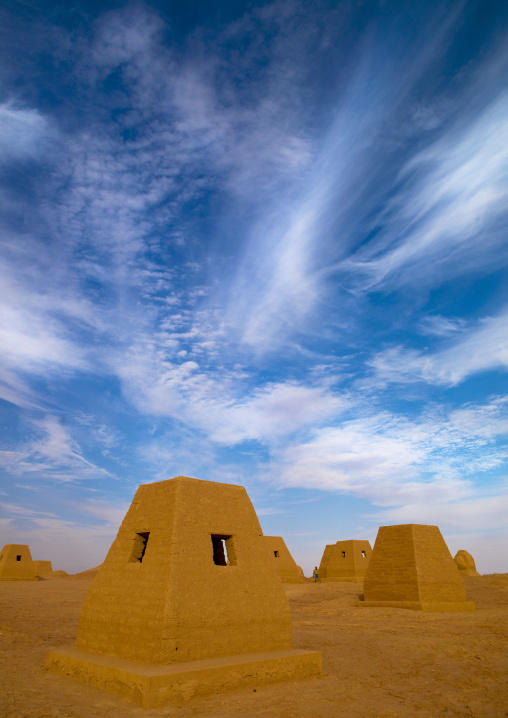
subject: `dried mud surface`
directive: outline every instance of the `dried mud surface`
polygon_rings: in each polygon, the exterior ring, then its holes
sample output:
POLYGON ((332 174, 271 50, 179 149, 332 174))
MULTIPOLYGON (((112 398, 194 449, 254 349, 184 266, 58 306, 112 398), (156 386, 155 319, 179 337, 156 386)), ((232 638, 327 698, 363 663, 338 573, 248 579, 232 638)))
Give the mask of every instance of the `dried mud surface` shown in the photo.
POLYGON ((432 718, 443 717, 504 718, 508 716, 508 574, 465 578, 468 599, 476 602, 478 611, 469 613, 423 613, 397 609, 355 608, 355 604, 363 584, 305 584, 285 586, 293 614, 294 647, 322 651, 324 674, 322 678, 267 685, 181 702, 161 709, 143 710, 90 686, 44 671, 46 650, 74 645, 81 602, 93 577, 93 570, 80 575, 53 578, 36 582, 0 582, 0 715, 4 718, 133 718, 167 716, 225 718, 244 715, 277 718, 432 718))

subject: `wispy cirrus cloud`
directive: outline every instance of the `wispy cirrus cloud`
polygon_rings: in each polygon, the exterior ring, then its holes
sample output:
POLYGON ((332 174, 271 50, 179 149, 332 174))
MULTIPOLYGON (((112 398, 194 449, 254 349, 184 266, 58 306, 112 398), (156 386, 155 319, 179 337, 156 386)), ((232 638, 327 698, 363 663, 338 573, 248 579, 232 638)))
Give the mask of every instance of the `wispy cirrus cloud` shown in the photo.
POLYGON ((105 469, 98 466, 85 458, 77 442, 73 439, 69 430, 64 426, 63 421, 52 415, 46 415, 43 419, 34 419, 30 422, 34 437, 26 441, 20 443, 12 449, 0 451, 0 464, 10 475, 29 477, 36 479, 51 479, 58 482, 75 482, 89 479, 112 478, 112 474, 105 469))
MULTIPOLYGON (((405 163, 396 177, 402 188, 388 204, 380 219, 382 228, 377 238, 344 262, 343 268, 358 275, 360 285, 367 289, 396 287, 418 278, 427 282, 440 282, 443 272, 457 274, 496 266, 507 261, 505 230, 507 219, 508 179, 508 94, 501 92, 466 121, 460 116, 441 136, 405 163)), ((504 64, 508 66, 508 58, 504 57, 504 64)), ((478 86, 476 90, 479 96, 482 91, 478 86)))
POLYGON ((459 333, 465 330, 467 326, 467 322, 463 319, 451 316, 431 315, 425 315, 419 322, 418 330, 423 334, 431 336, 444 337, 459 333))
POLYGON ((242 342, 259 353, 271 353, 291 338, 312 339, 314 321, 326 324, 325 312, 333 301, 344 304, 344 317, 335 316, 336 326, 348 325, 347 295, 334 295, 334 281, 338 276, 347 292, 392 291, 407 282, 442 282, 444 268, 458 274, 490 268, 508 260, 503 239, 508 183, 506 173, 507 97, 491 78, 508 60, 501 42, 484 62, 482 78, 489 75, 489 84, 477 80, 465 90, 454 86, 449 103, 434 99, 434 105, 415 107, 413 98, 426 73, 442 62, 444 49, 452 39, 458 8, 434 22, 431 42, 414 38, 409 64, 397 62, 408 50, 401 38, 393 38, 395 51, 388 54, 385 42, 367 33, 364 44, 356 50, 354 67, 348 67, 348 81, 337 93, 335 110, 325 131, 309 144, 310 155, 301 172, 278 194, 275 207, 268 201, 251 233, 226 306, 228 319, 233 326, 241 326, 239 333, 242 342), (460 110, 464 103, 472 109, 465 119, 460 110))
POLYGON ((367 364, 375 370, 375 381, 390 383, 406 383, 423 381, 432 384, 450 386, 456 386, 476 373, 498 370, 505 370, 508 366, 508 312, 504 312, 496 317, 485 319, 474 328, 460 334, 458 340, 445 349, 430 352, 424 352, 399 346, 392 347, 375 355, 367 364))

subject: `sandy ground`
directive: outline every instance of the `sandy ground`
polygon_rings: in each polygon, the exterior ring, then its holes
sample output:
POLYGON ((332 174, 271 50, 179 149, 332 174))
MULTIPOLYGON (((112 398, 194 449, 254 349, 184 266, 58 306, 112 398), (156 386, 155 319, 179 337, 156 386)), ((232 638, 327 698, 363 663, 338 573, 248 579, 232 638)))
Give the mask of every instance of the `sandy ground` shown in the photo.
POLYGON ((35 582, 0 582, 0 717, 5 718, 107 718, 153 716, 205 716, 223 718, 245 715, 285 718, 312 717, 377 718, 456 717, 493 718, 508 717, 508 574, 465 579, 468 599, 476 601, 478 611, 470 613, 423 613, 397 609, 355 608, 355 602, 362 589, 362 584, 322 584, 286 585, 292 611, 295 647, 323 652, 324 677, 244 689, 147 711, 87 685, 45 672, 43 667, 47 649, 74 645, 80 607, 94 572, 78 576, 59 577, 35 582))

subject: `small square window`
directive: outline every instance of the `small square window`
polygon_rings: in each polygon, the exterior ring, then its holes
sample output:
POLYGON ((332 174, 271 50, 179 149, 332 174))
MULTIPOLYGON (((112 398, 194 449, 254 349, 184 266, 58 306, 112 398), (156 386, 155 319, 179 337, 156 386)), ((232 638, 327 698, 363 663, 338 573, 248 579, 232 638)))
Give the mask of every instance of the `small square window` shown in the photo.
POLYGON ((346 556, 346 552, 344 551, 342 551, 342 556, 340 557, 345 558, 346 556))
POLYGON ((16 559, 19 563, 21 560, 21 555, 17 555, 16 558, 16 559))
POLYGON ((130 557, 129 562, 141 563, 145 555, 149 536, 149 532, 140 532, 135 535, 133 549, 130 557))
POLYGON ((366 558, 366 552, 364 551, 360 552, 362 553, 362 557, 365 558, 366 558))
POLYGON ((226 535, 212 534, 211 536, 213 556, 213 562, 219 566, 229 566, 237 564, 235 548, 232 535, 226 535))
POLYGON ((279 553, 278 551, 274 551, 274 555, 276 559, 277 558, 279 557, 279 553))

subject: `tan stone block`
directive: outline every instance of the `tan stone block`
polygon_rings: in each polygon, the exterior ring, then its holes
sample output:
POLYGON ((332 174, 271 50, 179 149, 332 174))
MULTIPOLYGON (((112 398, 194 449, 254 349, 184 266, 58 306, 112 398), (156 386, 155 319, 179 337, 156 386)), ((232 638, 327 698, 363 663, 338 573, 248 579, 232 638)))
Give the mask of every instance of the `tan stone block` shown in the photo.
POLYGON ((464 585, 455 563, 437 526, 408 524, 395 526, 380 527, 364 582, 364 601, 359 601, 358 606, 397 607, 428 611, 442 611, 475 610, 474 603, 466 601, 464 585))
POLYGON ((295 681, 305 678, 321 676, 321 653, 294 649, 253 654, 245 654, 159 666, 152 666, 110 657, 96 656, 73 649, 47 652, 46 669, 94 685, 144 708, 156 708, 175 701, 186 700, 196 696, 223 692, 238 687, 250 687, 268 683, 289 680, 295 681))

